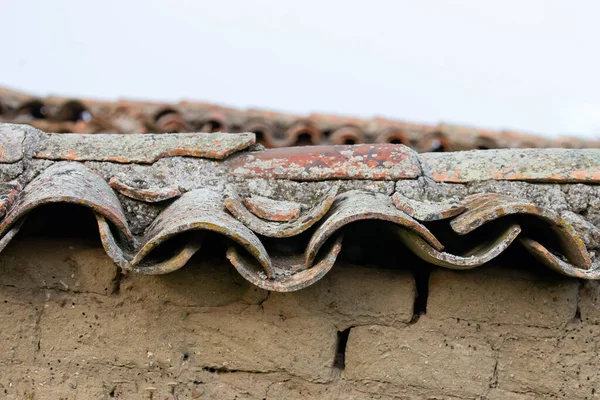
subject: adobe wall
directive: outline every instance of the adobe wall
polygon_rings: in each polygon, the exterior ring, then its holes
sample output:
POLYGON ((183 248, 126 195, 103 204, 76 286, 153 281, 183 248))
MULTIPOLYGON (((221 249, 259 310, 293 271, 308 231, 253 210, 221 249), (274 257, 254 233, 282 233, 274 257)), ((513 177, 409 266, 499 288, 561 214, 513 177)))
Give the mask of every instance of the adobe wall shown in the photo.
POLYGON ((290 294, 268 293, 250 285, 222 258, 206 261, 197 256, 184 269, 162 276, 121 275, 100 247, 85 240, 18 238, 0 256, 0 397, 11 399, 305 399, 309 398, 378 399, 600 399, 600 288, 596 282, 581 282, 514 262, 512 266, 485 266, 469 272, 455 272, 434 268, 424 282, 402 266, 391 269, 336 264, 331 273, 311 287, 290 294), (415 302, 418 286, 422 296, 415 302))

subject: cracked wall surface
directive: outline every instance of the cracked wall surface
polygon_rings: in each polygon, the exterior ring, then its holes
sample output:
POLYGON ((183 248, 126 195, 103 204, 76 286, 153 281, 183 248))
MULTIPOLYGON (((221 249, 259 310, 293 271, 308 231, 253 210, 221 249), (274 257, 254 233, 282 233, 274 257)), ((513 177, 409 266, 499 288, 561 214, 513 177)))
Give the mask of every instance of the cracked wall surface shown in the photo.
POLYGON ((406 252, 387 257, 388 265, 349 264, 346 258, 327 276, 307 289, 291 293, 268 292, 243 281, 224 258, 207 254, 195 257, 186 267, 166 276, 123 275, 94 242, 83 238, 49 238, 32 235, 11 242, 0 260, 0 314, 0 398, 15 399, 330 399, 598 399, 600 356, 597 339, 600 334, 600 287, 596 281, 579 281, 539 267, 522 253, 472 271, 451 271, 434 267, 414 258, 409 265, 397 261, 410 257, 406 252))

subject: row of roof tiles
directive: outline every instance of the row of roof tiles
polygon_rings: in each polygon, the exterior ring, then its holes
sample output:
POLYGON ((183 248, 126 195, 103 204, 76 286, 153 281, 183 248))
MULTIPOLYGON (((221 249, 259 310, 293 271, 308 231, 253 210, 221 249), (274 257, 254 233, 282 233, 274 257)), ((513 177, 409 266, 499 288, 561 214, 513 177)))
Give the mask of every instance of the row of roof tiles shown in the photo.
POLYGON ((21 169, 0 186, 0 251, 10 242, 32 210, 49 203, 70 203, 89 208, 95 214, 102 243, 109 257, 124 269, 146 274, 163 274, 180 268, 200 249, 205 230, 229 238, 227 257, 244 278, 265 289, 279 291, 297 290, 315 282, 331 269, 342 248, 344 228, 357 221, 370 220, 381 224, 381 229, 394 228, 388 233, 420 257, 438 266, 455 269, 476 268, 502 253, 515 241, 549 267, 563 274, 584 279, 600 279, 600 265, 596 253, 598 229, 587 221, 576 226, 554 209, 541 207, 530 200, 489 192, 432 202, 405 196, 398 188, 408 181, 424 185, 497 180, 568 183, 600 183, 600 150, 543 149, 499 150, 418 154, 406 146, 390 144, 345 145, 256 150, 254 134, 201 133, 160 135, 47 134, 23 125, 0 125, 0 174, 7 175, 17 163, 21 169), (447 225, 463 250, 454 249, 437 236, 439 225, 428 225, 434 220, 447 225), (158 210, 141 230, 133 226, 149 203, 158 210), (154 249, 171 240, 181 241, 172 254, 156 256, 154 249), (251 192, 250 184, 258 180, 268 187, 269 197, 251 192), (290 190, 276 191, 281 182, 296 184, 295 196, 290 190), (126 216, 124 204, 134 201, 135 216, 126 216), (186 160, 186 168, 173 167, 164 160, 186 160), (383 192, 364 184, 382 182, 390 189, 383 192), (298 242, 299 246, 290 246, 290 239, 298 242), (214 180, 201 180, 212 173, 214 180), (432 182, 417 179, 429 176, 432 182), (539 224, 528 226, 533 218, 539 224), (324 184, 321 191, 314 184, 324 184))
MULTIPOLYGON (((147 274, 163 274, 182 268, 201 247, 204 231, 211 231, 232 240, 226 255, 244 278, 264 289, 278 291, 298 290, 319 280, 332 268, 343 244, 343 228, 354 222, 368 220, 379 222, 382 228, 394 226, 391 234, 418 256, 434 264, 451 269, 468 269, 480 266, 501 254, 516 240, 548 267, 568 276, 587 279, 600 279, 600 265, 593 260, 578 232, 557 213, 527 201, 496 194, 481 194, 468 197, 459 202, 428 203, 406 198, 397 192, 393 196, 361 190, 352 190, 336 195, 336 189, 315 202, 303 215, 287 212, 294 209, 299 210, 298 204, 271 199, 270 203, 284 211, 277 217, 283 221, 270 221, 260 208, 256 211, 241 202, 235 188, 230 185, 226 194, 205 187, 174 195, 172 202, 164 203, 160 212, 141 237, 134 237, 116 192, 102 178, 79 162, 54 163, 22 189, 18 186, 4 187, 2 194, 6 199, 5 216, 0 221, 0 252, 19 231, 29 213, 34 209, 49 203, 70 203, 89 208, 95 213, 102 243, 107 255, 124 270, 147 274), (464 241, 465 252, 448 251, 426 224, 432 221, 447 221, 455 234, 455 238, 464 241), (553 231, 556 237, 554 241, 535 239, 536 234, 522 229, 518 214, 533 217, 545 224, 545 230, 553 231), (277 241, 264 239, 299 238, 306 231, 304 252, 288 252, 289 243, 280 247, 277 241), (163 243, 178 237, 183 241, 172 255, 156 257, 151 253, 163 243), (500 222, 496 230, 488 231, 476 241, 466 235, 493 221, 500 222)), ((252 204, 265 200, 248 198, 252 204)))
POLYGON ((420 152, 505 148, 581 148, 600 147, 600 142, 572 137, 553 139, 512 131, 496 131, 446 124, 431 125, 410 123, 381 118, 364 119, 331 115, 315 114, 301 116, 261 110, 240 110, 207 103, 182 101, 176 104, 122 100, 112 102, 58 97, 42 98, 0 87, 0 122, 26 123, 47 132, 76 133, 141 133, 206 132, 254 132, 257 136, 257 141, 269 148, 303 145, 379 143, 399 143, 407 145, 420 152))
MULTIPOLYGON (((30 149, 32 158, 59 161, 105 161, 123 164, 151 164, 163 158, 179 156, 217 160, 223 160, 228 174, 243 178, 280 179, 295 181, 312 181, 340 179, 383 181, 393 181, 429 176, 433 181, 460 183, 491 180, 570 183, 600 183, 600 149, 525 149, 454 152, 449 154, 437 153, 418 154, 407 146, 392 144, 370 144, 293 147, 274 149, 257 149, 252 147, 257 142, 253 133, 230 134, 226 133, 124 134, 65 134, 47 133, 31 130, 28 136, 35 137, 35 148, 30 149)), ((0 136, 0 163, 16 163, 25 157, 27 132, 21 125, 3 124, 0 136)))

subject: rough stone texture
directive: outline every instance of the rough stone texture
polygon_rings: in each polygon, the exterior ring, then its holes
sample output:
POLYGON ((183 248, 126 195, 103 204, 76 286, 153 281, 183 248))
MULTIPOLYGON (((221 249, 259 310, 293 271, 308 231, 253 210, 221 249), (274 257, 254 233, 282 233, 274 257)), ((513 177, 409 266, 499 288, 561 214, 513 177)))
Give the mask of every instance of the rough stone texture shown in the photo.
POLYGON ((486 182, 475 182, 467 186, 469 194, 484 193, 494 193, 501 194, 520 199, 526 199, 537 206, 550 209, 559 213, 567 210, 569 205, 562 187, 570 187, 567 185, 551 184, 540 184, 524 182, 502 181, 490 181, 486 182))
POLYGON ((230 174, 250 178, 281 179, 304 181, 311 181, 328 179, 387 180, 410 179, 418 177, 421 173, 418 155, 408 147, 404 146, 380 144, 376 145, 363 144, 354 146, 342 145, 322 147, 318 146, 312 146, 276 149, 259 152, 250 152, 233 157, 227 160, 230 174))
POLYGON ((580 325, 567 330, 567 334, 562 337, 554 338, 509 338, 499 349, 498 365, 497 369, 499 388, 509 391, 524 393, 537 393, 542 396, 562 396, 566 398, 598 398, 598 387, 600 376, 598 370, 600 359, 597 340, 600 330, 598 326, 582 328, 580 325))
POLYGON ((118 269, 102 249, 98 247, 97 243, 81 240, 40 239, 36 239, 16 240, 7 247, 0 258, 0 272, 2 276, 0 284, 12 286, 18 288, 29 288, 52 289, 64 291, 85 292, 101 294, 110 294, 117 288, 118 269))
POLYGON ((146 230, 161 212, 164 207, 154 204, 150 204, 131 199, 122 195, 119 192, 118 196, 122 205, 123 211, 129 223, 132 234, 142 236, 146 230))
POLYGON ((466 208, 463 204, 450 202, 424 202, 404 197, 397 191, 392 197, 393 202, 396 207, 419 221, 435 221, 450 218, 464 212, 466 208))
POLYGON ((237 190, 240 195, 246 197, 254 194, 279 200, 294 201, 305 205, 305 207, 311 207, 316 200, 321 198, 335 186, 339 188, 338 193, 341 193, 352 190, 362 190, 377 193, 381 193, 390 196, 394 192, 395 182, 360 180, 330 180, 322 182, 299 182, 287 180, 250 179, 242 178, 238 179, 231 179, 235 184, 237 190))
POLYGON ((42 136, 39 149, 33 156, 37 158, 56 160, 87 161, 106 161, 120 163, 135 163, 150 164, 162 158, 177 156, 183 156, 216 159, 222 159, 236 152, 251 146, 256 141, 253 133, 242 133, 235 135, 230 135, 226 133, 183 133, 181 134, 157 135, 132 134, 121 136, 116 140, 114 135, 106 134, 81 135, 77 134, 66 135, 58 134, 47 134, 42 136))
POLYGON ((195 258, 185 267, 170 274, 154 276, 150 275, 128 274, 123 276, 120 283, 120 295, 126 298, 128 302, 140 303, 147 302, 156 302, 181 306, 206 307, 213 307, 231 305, 238 301, 243 301, 249 304, 258 304, 267 298, 267 292, 251 284, 242 278, 229 262, 219 259, 203 261, 195 258), (195 282, 191 286, 190 282, 195 282))
MULTIPOLYGON (((144 189, 152 187, 162 188, 167 187, 178 187, 183 193, 198 188, 210 188, 217 191, 224 191, 226 181, 222 170, 216 162, 210 160, 179 157, 162 158, 151 165, 126 164, 122 165, 106 162, 85 162, 86 166, 104 178, 107 182, 114 177, 121 182, 137 188, 144 189)), ((118 196, 132 232, 136 235, 142 235, 150 224, 170 201, 166 201, 159 204, 151 204, 135 200, 124 196, 119 193, 118 196)))
POLYGON ((492 181, 472 182, 463 184, 445 183, 432 183, 422 178, 415 180, 401 180, 396 183, 396 190, 408 198, 424 201, 436 202, 461 200, 469 195, 484 193, 496 193, 519 199, 525 199, 540 207, 544 207, 559 213, 567 211, 587 216, 588 213, 600 209, 600 202, 594 199, 600 199, 600 188, 581 184, 565 184, 533 183, 517 181, 492 181))
POLYGON ((545 327, 558 327, 563 326, 575 317, 579 283, 575 280, 565 280, 551 275, 543 280, 524 268, 520 270, 511 268, 486 266, 478 270, 463 272, 438 269, 431 274, 429 285, 430 291, 427 307, 427 316, 437 319, 460 319, 470 321, 500 324, 515 324, 545 327))
POLYGON ((357 266, 336 264, 331 272, 320 281, 311 286, 300 291, 289 293, 271 293, 263 305, 265 312, 285 318, 316 315, 325 317, 335 324, 340 331, 355 325, 392 325, 409 323, 413 315, 413 305, 416 292, 414 280, 411 274, 402 270, 391 270, 368 268, 357 266))
POLYGON ((72 363, 83 363, 91 356, 97 363, 137 368, 152 368, 167 369, 176 367, 182 358, 199 367, 252 372, 273 372, 284 371, 311 381, 328 381, 331 375, 331 363, 335 354, 336 329, 324 319, 312 318, 295 318, 284 320, 264 317, 257 307, 249 308, 240 313, 214 312, 209 313, 163 306, 154 307, 145 303, 129 304, 117 300, 98 297, 90 295, 77 297, 59 294, 50 297, 44 307, 44 312, 41 318, 40 351, 43 358, 72 363))
POLYGON ((352 329, 347 347, 345 378, 363 383, 365 391, 379 391, 373 383, 390 385, 386 392, 401 394, 409 388, 425 389, 433 394, 440 391, 445 394, 458 396, 473 397, 484 395, 488 389, 494 373, 495 362, 491 346, 481 339, 448 338, 441 334, 427 330, 421 329, 420 323, 403 329, 375 326, 363 326, 352 329))
POLYGON ((224 172, 220 164, 210 160, 181 157, 162 158, 151 165, 128 164, 124 165, 106 162, 100 162, 90 161, 83 164, 104 178, 107 182, 113 177, 124 183, 136 188, 143 189, 154 187, 166 187, 177 186, 183 191, 188 191, 199 188, 212 188, 217 191, 223 191, 225 184, 224 172))
POLYGON ((0 127, 0 163, 13 163, 22 159, 24 151, 23 144, 25 137, 25 131, 20 126, 12 124, 2 124, 0 127))
MULTIPOLYGON (((326 277, 309 288, 293 293, 269 293, 254 287, 240 277, 224 259, 195 256, 186 267, 166 276, 108 275, 106 267, 112 265, 102 251, 83 240, 26 238, 11 243, 0 265, 0 399, 144 399, 148 400, 219 399, 423 399, 466 400, 599 399, 600 381, 598 286, 592 282, 583 283, 528 265, 486 267, 458 273, 434 268, 428 281, 420 274, 416 277, 403 265, 391 269, 338 263, 326 277), (417 288, 428 291, 427 307, 415 299, 417 288)), ((520 265, 510 258, 506 264, 520 265)))
POLYGON ((579 233, 581 239, 585 244, 588 249, 598 249, 600 246, 600 229, 595 226, 591 223, 586 220, 578 214, 568 211, 562 213, 562 218, 570 225, 579 233))
POLYGON ((0 301, 2 305, 0 313, 0 351, 1 357, 0 364, 11 363, 32 362, 37 343, 35 339, 38 320, 41 313, 41 306, 30 301, 38 296, 34 293, 28 291, 24 297, 23 293, 13 288, 7 287, 3 287, 0 293, 0 301))
POLYGON ((579 308, 582 320, 583 320, 591 324, 600 324, 600 283, 597 281, 583 282, 579 299, 579 308))
POLYGON ((511 150, 501 149, 482 152, 472 151, 448 153, 427 153, 422 156, 425 163, 431 168, 434 180, 440 182, 467 182, 491 180, 506 180, 552 182, 600 182, 600 152, 595 149, 533 149, 511 150))
POLYGON ((335 355, 336 331, 332 324, 325 319, 300 317, 283 320, 277 317, 264 317, 259 313, 245 313, 239 315, 213 314, 191 314, 189 320, 196 344, 189 347, 197 364, 218 369, 224 369, 263 372, 285 371, 292 375, 316 382, 325 382, 332 379, 332 361, 335 355), (219 336, 215 336, 214 332, 220 332, 219 336))
POLYGON ((0 181, 5 182, 15 179, 21 174, 23 173, 24 169, 23 162, 19 161, 14 163, 8 164, 0 164, 0 181))

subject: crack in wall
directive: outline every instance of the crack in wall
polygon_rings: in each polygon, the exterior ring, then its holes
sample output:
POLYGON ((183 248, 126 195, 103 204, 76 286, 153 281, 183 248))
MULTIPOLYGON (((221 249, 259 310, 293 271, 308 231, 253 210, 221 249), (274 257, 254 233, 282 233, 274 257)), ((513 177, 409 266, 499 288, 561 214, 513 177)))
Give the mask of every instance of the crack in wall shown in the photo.
POLYGON ((34 327, 34 359, 38 359, 37 358, 41 351, 41 337, 42 335, 41 322, 44 311, 44 306, 38 307, 34 307, 37 313, 35 322, 34 327))
POLYGON ((415 286, 416 292, 413 307, 413 315, 409 324, 413 324, 417 322, 422 315, 426 315, 427 309, 427 304, 429 292, 429 280, 431 273, 431 268, 424 268, 419 268, 413 271, 413 276, 415 280, 415 286))
POLYGON ((112 295, 119 295, 120 293, 121 288, 121 284, 124 278, 125 278, 125 274, 122 268, 119 267, 117 270, 114 278, 110 283, 111 290, 109 294, 112 295))
POLYGON ((350 331, 354 327, 350 327, 342 331, 337 331, 336 351, 333 364, 333 368, 342 371, 345 369, 346 363, 346 349, 350 331))

